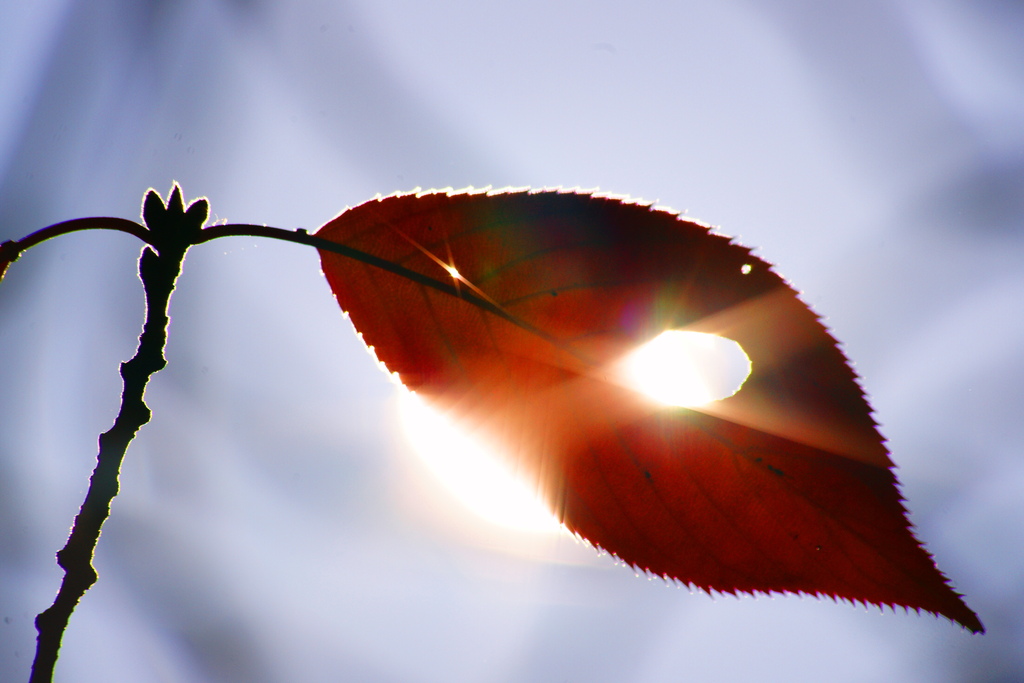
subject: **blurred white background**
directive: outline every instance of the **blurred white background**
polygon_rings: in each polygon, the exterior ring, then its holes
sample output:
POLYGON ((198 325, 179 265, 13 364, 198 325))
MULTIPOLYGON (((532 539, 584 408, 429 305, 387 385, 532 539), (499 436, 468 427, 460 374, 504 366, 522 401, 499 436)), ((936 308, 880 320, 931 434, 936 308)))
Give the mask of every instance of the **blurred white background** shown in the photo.
MULTIPOLYGON (((238 237, 193 249, 173 301, 169 364, 147 393, 155 417, 132 446, 96 561, 101 577, 73 616, 57 668, 57 681, 265 682, 804 681, 1024 681, 1024 54, 1024 5, 1006 0, 622 2, 553 0, 512 3, 216 0, 36 0, 0 8, 0 239, 13 239, 56 221, 95 214, 137 218, 143 192, 180 181, 187 197, 207 195, 217 219, 311 229, 379 192, 450 186, 581 186, 652 199, 719 226, 777 265, 827 321, 855 362, 888 438, 918 534, 990 630, 974 637, 944 619, 798 597, 711 597, 640 577, 568 537, 535 536, 486 524, 448 498, 412 452, 397 422, 396 390, 374 364, 333 301, 311 248, 238 237)), ((124 234, 93 232, 66 237, 34 249, 11 268, 0 295, 0 681, 26 681, 34 647, 33 617, 50 603, 62 576, 53 561, 84 494, 99 435, 113 420, 119 396, 118 363, 133 354, 144 311, 135 269, 140 244, 124 234)))

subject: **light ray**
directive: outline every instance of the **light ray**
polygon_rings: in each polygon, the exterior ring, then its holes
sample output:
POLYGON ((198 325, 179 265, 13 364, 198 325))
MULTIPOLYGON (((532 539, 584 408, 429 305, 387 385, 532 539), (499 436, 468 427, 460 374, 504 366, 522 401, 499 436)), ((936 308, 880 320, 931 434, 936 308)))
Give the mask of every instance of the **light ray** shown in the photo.
POLYGON ((412 392, 403 392, 400 402, 400 411, 404 430, 414 450, 437 478, 460 502, 480 517, 494 524, 520 531, 536 533, 558 533, 563 529, 535 491, 517 477, 493 450, 480 440, 464 432, 445 415, 432 408, 412 392))

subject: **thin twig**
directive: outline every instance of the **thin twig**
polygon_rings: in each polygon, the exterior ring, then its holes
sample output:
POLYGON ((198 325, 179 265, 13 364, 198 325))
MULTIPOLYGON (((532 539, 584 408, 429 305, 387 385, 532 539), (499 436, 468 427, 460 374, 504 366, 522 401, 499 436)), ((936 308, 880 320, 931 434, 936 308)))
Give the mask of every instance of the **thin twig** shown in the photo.
POLYGON ((19 257, 22 252, 48 239, 73 232, 84 230, 99 229, 115 230, 134 235, 145 241, 149 240, 149 232, 145 226, 130 220, 113 217, 92 217, 69 220, 61 222, 36 231, 19 240, 0 243, 0 280, 2 280, 7 267, 19 257))
POLYGON ((132 359, 121 364, 120 372, 123 382, 121 406, 113 426, 99 437, 99 451, 89 488, 66 545, 57 554, 58 565, 66 572, 61 587, 52 605, 36 618, 37 648, 29 683, 50 683, 64 632, 72 613, 84 594, 96 582, 98 574, 91 563, 102 526, 109 515, 111 501, 119 491, 119 471, 127 448, 140 428, 150 420, 151 413, 144 401, 144 393, 150 377, 167 365, 163 350, 166 346, 169 302, 187 250, 194 242, 196 232, 206 219, 206 205, 184 211, 179 190, 176 185, 166 207, 154 191, 147 195, 144 214, 148 228, 138 235, 150 243, 143 251, 138 266, 146 297, 146 318, 136 354, 132 359))
POLYGON ((58 563, 66 572, 59 592, 52 606, 37 617, 38 648, 29 683, 40 683, 51 680, 62 636, 71 614, 84 594, 96 582, 97 574, 92 564, 93 553, 103 524, 109 515, 111 501, 119 491, 118 475, 126 449, 140 428, 150 420, 151 413, 144 401, 144 392, 150 377, 167 365, 164 356, 166 336, 168 302, 181 266, 184 252, 157 255, 150 247, 146 247, 140 259, 140 271, 146 294, 147 317, 135 357, 121 365, 120 373, 123 379, 123 390, 120 410, 112 428, 99 437, 99 452, 87 494, 66 545, 57 555, 58 563))

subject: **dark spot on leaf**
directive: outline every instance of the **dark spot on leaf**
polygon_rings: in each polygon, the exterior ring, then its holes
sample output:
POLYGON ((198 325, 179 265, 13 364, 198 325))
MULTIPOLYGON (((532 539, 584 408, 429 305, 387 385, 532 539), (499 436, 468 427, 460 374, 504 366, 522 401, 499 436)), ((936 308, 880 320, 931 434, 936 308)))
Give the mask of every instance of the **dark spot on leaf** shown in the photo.
POLYGON ((772 466, 773 465, 767 465, 767 468, 773 473, 779 476, 784 476, 784 472, 782 470, 772 466))

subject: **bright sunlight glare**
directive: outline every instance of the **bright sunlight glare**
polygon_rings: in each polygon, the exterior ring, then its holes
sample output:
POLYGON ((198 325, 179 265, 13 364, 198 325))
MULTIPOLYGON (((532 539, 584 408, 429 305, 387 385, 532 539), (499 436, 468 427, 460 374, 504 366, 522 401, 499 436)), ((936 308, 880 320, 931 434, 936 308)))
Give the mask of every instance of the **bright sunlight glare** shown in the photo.
POLYGON ((519 531, 538 533, 558 533, 562 527, 535 493, 506 466, 498 460, 497 454, 461 430, 444 415, 429 406, 412 392, 403 392, 400 401, 400 412, 405 433, 415 451, 444 486, 461 502, 480 517, 492 523, 519 531))
POLYGON ((717 335, 683 330, 668 330, 629 354, 624 364, 628 384, 656 401, 669 405, 688 407, 697 407, 732 395, 737 392, 751 372, 750 360, 737 342, 717 335))

